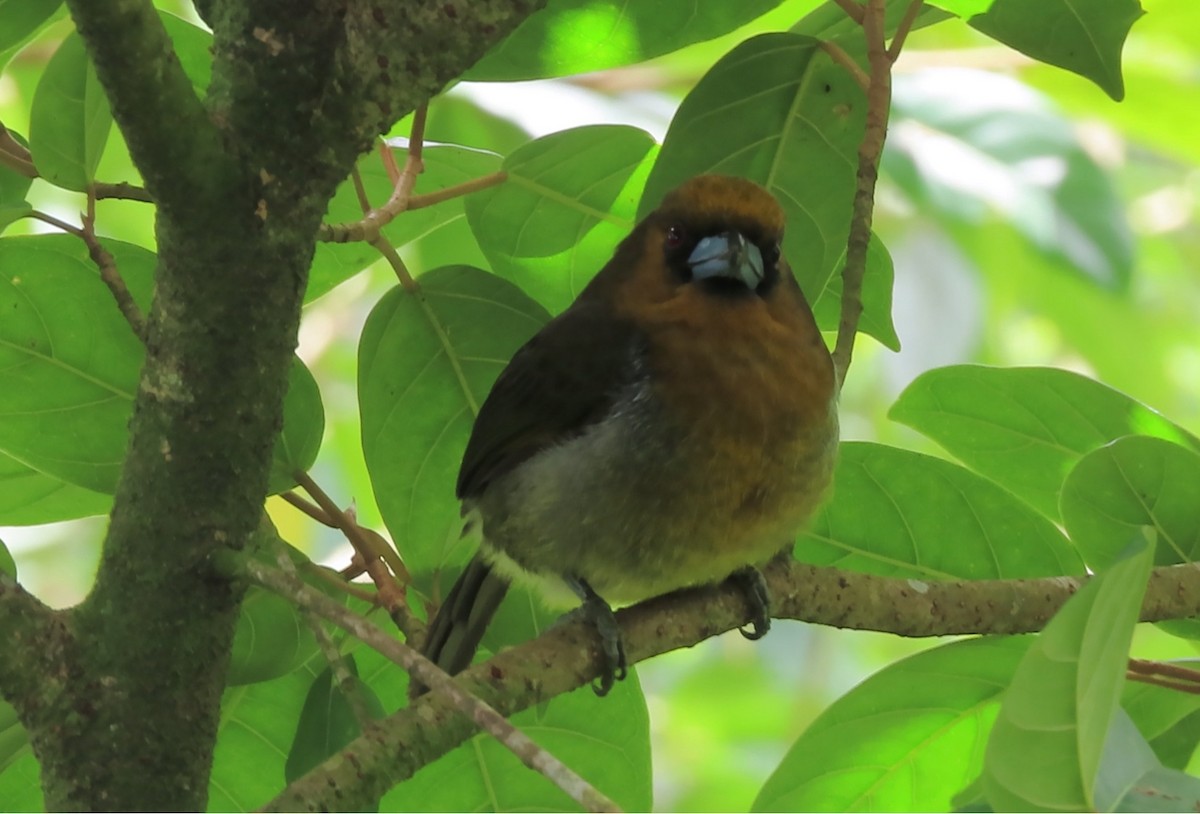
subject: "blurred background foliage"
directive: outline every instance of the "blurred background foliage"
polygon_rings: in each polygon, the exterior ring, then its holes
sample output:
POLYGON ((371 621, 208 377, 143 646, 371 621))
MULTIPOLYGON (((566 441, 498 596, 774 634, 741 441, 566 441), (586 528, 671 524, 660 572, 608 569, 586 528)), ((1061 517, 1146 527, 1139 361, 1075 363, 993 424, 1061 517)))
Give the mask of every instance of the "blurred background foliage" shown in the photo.
MULTIPOLYGON (((1144 0, 1147 14, 1134 25, 1123 52, 1124 101, 1115 102, 1091 81, 1011 51, 956 19, 913 32, 896 67, 894 110, 877 200, 875 228, 895 260, 893 323, 903 351, 894 354, 869 337, 861 337, 840 408, 845 439, 878 441, 941 456, 938 446, 886 417, 901 389, 926 369, 957 363, 1057 366, 1092 376, 1153 407, 1193 433, 1200 433, 1200 70, 1200 6, 1190 0, 1144 0)), ((931 643, 781 622, 761 644, 730 635, 638 665, 653 734, 655 807, 662 810, 745 810, 795 737, 834 699, 879 667, 931 643)), ((745 3, 747 23, 734 32, 669 53, 643 53, 634 27, 614 37, 612 17, 598 4, 547 35, 551 45, 538 58, 555 58, 554 41, 596 41, 589 68, 649 57, 634 65, 553 79, 516 82, 540 71, 525 48, 500 49, 430 107, 427 138, 459 150, 441 163, 433 148, 418 193, 487 172, 529 140, 581 124, 629 124, 661 140, 682 97, 722 55, 754 33, 786 29, 819 4, 815 0, 745 3)), ((355 385, 358 341, 369 310, 396 281, 390 269, 378 261, 367 271, 319 293, 306 307, 298 352, 318 381, 326 412, 325 436, 312 474, 327 490, 353 504, 363 525, 384 529, 363 459, 355 385)), ((99 517, 48 526, 0 529, 27 587, 52 605, 67 606, 84 596, 96 566, 104 519, 99 517)), ((0 39, 0 120, 18 133, 29 133, 34 87, 71 23, 62 18, 17 51, 0 39)), ((418 237, 400 251, 416 273, 450 262, 496 266, 473 241, 461 206, 408 224, 418 237)), ((319 561, 342 566, 350 554, 339 536, 273 501, 271 513, 283 536, 319 561)), ((152 210, 142 203, 112 200, 99 204, 100 233, 153 248, 152 210)), ((81 198, 37 179, 28 199, 41 209, 74 220, 81 198)), ((102 179, 136 179, 118 131, 113 130, 96 173, 102 179)), ((1187 644, 1151 630, 1139 630, 1137 648, 1146 657, 1179 656, 1187 644)), ((49 227, 25 219, 9 227, 8 235, 49 231, 49 227)), ((555 310, 574 292, 550 292, 534 297, 555 310)), ((639 24, 670 30, 686 22, 650 16, 639 24)), ((163 9, 191 19, 186 4, 162 2, 163 9)), ((556 72, 574 73, 569 48, 556 72)), ((397 124, 392 136, 404 139, 408 121, 397 124)), ((729 24, 714 19, 713 33, 729 24)))

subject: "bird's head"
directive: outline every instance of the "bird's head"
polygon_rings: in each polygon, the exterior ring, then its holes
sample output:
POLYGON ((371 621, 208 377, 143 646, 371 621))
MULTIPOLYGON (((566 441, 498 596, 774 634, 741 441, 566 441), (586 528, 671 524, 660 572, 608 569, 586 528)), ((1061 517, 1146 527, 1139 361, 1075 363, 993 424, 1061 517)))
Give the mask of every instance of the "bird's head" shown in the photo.
POLYGON ((668 194, 660 207, 648 220, 647 225, 654 236, 660 235, 665 265, 680 283, 694 283, 731 295, 756 293, 764 297, 779 281, 784 218, 782 210, 776 200, 760 186, 740 178, 720 175, 702 175, 688 181, 668 194))
POLYGON ((788 300, 801 296, 791 272, 781 254, 784 225, 783 209, 769 192, 751 181, 731 176, 710 174, 694 177, 668 193, 660 205, 639 224, 592 283, 583 299, 633 302, 643 306, 684 296, 729 303, 773 299, 781 288, 789 290, 788 300))

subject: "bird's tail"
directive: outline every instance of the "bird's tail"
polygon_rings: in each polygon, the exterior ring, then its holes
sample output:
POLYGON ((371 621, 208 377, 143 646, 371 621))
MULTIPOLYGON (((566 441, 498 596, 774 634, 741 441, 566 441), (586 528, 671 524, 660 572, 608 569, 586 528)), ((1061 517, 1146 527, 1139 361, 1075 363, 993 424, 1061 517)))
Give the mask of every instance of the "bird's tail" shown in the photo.
MULTIPOLYGON (((505 595, 510 584, 509 580, 497 572, 477 553, 462 572, 429 626, 422 653, 449 674, 456 674, 469 666, 489 624, 505 595)), ((427 688, 415 680, 410 683, 410 698, 416 698, 425 692, 427 688)))

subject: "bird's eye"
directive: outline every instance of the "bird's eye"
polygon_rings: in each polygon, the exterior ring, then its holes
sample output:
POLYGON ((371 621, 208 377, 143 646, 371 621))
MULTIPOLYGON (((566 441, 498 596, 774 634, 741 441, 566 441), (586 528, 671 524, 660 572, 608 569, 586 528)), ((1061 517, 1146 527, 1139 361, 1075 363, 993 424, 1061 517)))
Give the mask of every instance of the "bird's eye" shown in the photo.
POLYGON ((769 246, 767 250, 767 257, 772 262, 777 262, 781 257, 781 247, 779 243, 774 243, 769 246))
POLYGON ((681 226, 673 225, 668 228, 665 243, 666 247, 672 249, 677 248, 683 244, 686 237, 686 232, 681 226))

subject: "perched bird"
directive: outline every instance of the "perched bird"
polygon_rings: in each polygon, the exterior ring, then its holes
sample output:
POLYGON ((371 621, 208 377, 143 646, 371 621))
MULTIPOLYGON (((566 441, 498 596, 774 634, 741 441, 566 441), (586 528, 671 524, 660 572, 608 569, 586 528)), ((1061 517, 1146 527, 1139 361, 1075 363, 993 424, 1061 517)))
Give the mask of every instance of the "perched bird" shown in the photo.
POLYGON ((739 578, 756 612, 748 638, 760 637, 769 626, 768 595, 757 568, 787 548, 828 491, 838 442, 835 369, 809 307, 780 250, 785 220, 777 201, 759 185, 730 176, 702 175, 679 186, 621 242, 614 256, 570 306, 515 353, 479 411, 456 482, 464 513, 481 533, 480 548, 446 598, 429 629, 424 653, 451 674, 467 667, 511 580, 534 581, 548 597, 581 603, 600 634, 609 667, 595 688, 603 695, 626 672, 624 651, 610 603, 630 603, 689 586, 739 578))

